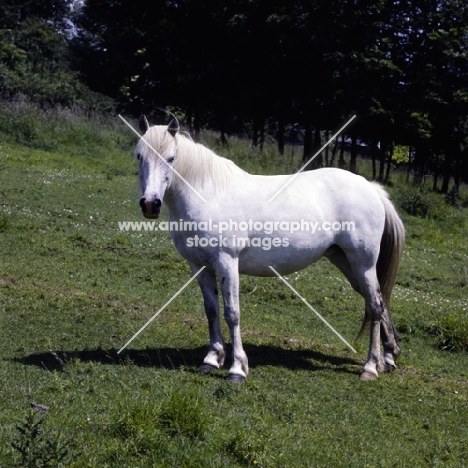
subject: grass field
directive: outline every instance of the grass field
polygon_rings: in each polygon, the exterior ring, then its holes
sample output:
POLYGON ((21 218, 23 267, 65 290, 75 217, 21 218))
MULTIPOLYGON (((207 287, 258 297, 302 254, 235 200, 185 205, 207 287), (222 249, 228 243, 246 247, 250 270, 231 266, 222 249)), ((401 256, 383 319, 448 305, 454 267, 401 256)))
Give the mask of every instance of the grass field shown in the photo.
MULTIPOLYGON (((247 383, 238 386, 225 381, 226 369, 205 377, 196 372, 209 343, 201 296, 195 283, 190 286, 119 356, 117 351, 191 276, 190 270, 172 246, 167 232, 119 232, 118 221, 141 221, 135 162, 132 158, 133 136, 119 120, 98 123, 58 112, 41 117, 17 108, 15 134, 0 118, 0 284, 0 466, 134 467, 468 467, 468 232, 467 209, 446 206, 442 197, 404 186, 397 176, 390 191, 401 207, 410 196, 431 206, 426 218, 412 216, 399 209, 407 230, 407 243, 393 297, 392 314, 401 337, 402 354, 398 369, 374 382, 358 381, 367 350, 367 340, 357 342, 355 355, 325 327, 278 279, 241 278, 242 332, 251 370, 247 383), (47 415, 31 409, 31 403, 48 407, 47 415)), ((287 278, 345 338, 352 341, 360 327, 364 303, 333 266, 324 260, 287 278)), ((268 151, 259 155, 235 139, 228 148, 219 151, 253 173, 292 172, 299 164, 299 153, 281 158, 268 151)), ((213 148, 216 142, 208 135, 206 140, 213 148)))

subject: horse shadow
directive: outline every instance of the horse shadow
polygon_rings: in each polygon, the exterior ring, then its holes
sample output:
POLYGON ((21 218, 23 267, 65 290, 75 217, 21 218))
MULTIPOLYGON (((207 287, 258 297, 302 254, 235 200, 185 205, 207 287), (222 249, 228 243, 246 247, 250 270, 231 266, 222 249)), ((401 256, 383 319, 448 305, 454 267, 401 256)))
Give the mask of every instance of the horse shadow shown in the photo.
MULTIPOLYGON (((105 365, 133 365, 141 367, 152 367, 172 370, 183 369, 189 371, 198 372, 198 366, 202 363, 207 351, 207 346, 192 348, 168 348, 126 349, 120 354, 114 349, 90 349, 36 353, 20 358, 13 358, 13 361, 25 365, 38 367, 46 371, 53 371, 64 372, 67 364, 75 360, 82 362, 96 362, 105 365)), ((302 349, 289 349, 276 346, 251 344, 245 343, 244 348, 249 358, 249 367, 253 369, 267 366, 280 367, 292 370, 307 370, 313 372, 332 370, 336 372, 352 374, 358 374, 362 363, 351 357, 339 357, 316 350, 302 349)), ((226 345, 227 361, 225 368, 229 365, 231 349, 230 345, 226 345)))

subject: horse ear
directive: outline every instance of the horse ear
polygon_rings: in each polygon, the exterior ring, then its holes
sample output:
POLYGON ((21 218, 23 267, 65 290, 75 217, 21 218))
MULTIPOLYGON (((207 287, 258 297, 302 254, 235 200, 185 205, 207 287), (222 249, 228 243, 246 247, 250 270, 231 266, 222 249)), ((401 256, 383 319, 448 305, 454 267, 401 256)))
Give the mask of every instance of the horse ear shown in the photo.
POLYGON ((171 135, 175 137, 176 134, 180 129, 179 123, 176 117, 173 114, 173 118, 169 124, 167 128, 167 130, 171 135))
POLYGON ((146 132, 149 128, 149 124, 147 119, 145 115, 143 113, 140 117, 138 122, 140 131, 143 133, 147 133, 146 132))

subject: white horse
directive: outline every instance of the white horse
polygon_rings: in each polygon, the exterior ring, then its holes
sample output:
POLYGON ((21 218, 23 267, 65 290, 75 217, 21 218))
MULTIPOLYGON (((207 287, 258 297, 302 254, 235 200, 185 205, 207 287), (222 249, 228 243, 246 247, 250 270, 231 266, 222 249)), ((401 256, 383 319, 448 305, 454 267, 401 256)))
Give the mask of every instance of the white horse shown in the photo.
POLYGON ((379 371, 389 371, 395 368, 395 360, 400 353, 396 332, 387 310, 404 243, 404 227, 386 193, 379 185, 344 170, 328 168, 300 173, 291 181, 291 175, 265 176, 249 174, 230 161, 217 155, 205 147, 180 134, 178 120, 174 117, 168 126, 150 126, 143 115, 138 123, 143 135, 136 147, 142 196, 140 205, 145 218, 158 218, 163 200, 168 206, 171 236, 177 250, 188 262, 194 273, 206 266, 197 278, 202 292, 209 326, 210 344, 209 350, 199 370, 207 373, 224 365, 225 347, 219 319, 218 280, 224 304, 224 316, 229 327, 232 343, 232 361, 227 380, 242 382, 248 375, 248 361, 241 342, 239 296, 239 274, 270 277, 275 275, 271 266, 282 276, 304 268, 325 256, 346 276, 352 287, 365 298, 365 314, 362 330, 370 321, 370 347, 361 380, 376 380, 379 371), (380 348, 380 340, 383 344, 383 357, 380 348))

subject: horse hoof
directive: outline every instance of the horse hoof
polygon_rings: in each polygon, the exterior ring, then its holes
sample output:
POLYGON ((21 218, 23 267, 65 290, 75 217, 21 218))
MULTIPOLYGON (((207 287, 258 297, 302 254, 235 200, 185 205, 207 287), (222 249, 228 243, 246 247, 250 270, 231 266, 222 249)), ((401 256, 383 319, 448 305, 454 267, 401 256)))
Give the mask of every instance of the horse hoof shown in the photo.
POLYGON ((378 377, 375 373, 365 371, 360 375, 359 380, 364 381, 370 381, 377 380, 378 378, 378 377))
POLYGON ((213 371, 217 370, 218 369, 216 366, 209 364, 205 363, 200 366, 199 365, 198 371, 204 374, 209 374, 213 371))
POLYGON ((397 367, 395 364, 390 364, 386 363, 384 367, 384 372, 385 372, 389 373, 395 371, 397 367))
POLYGON ((229 374, 227 378, 228 381, 235 383, 244 383, 246 379, 244 376, 237 374, 229 374))

